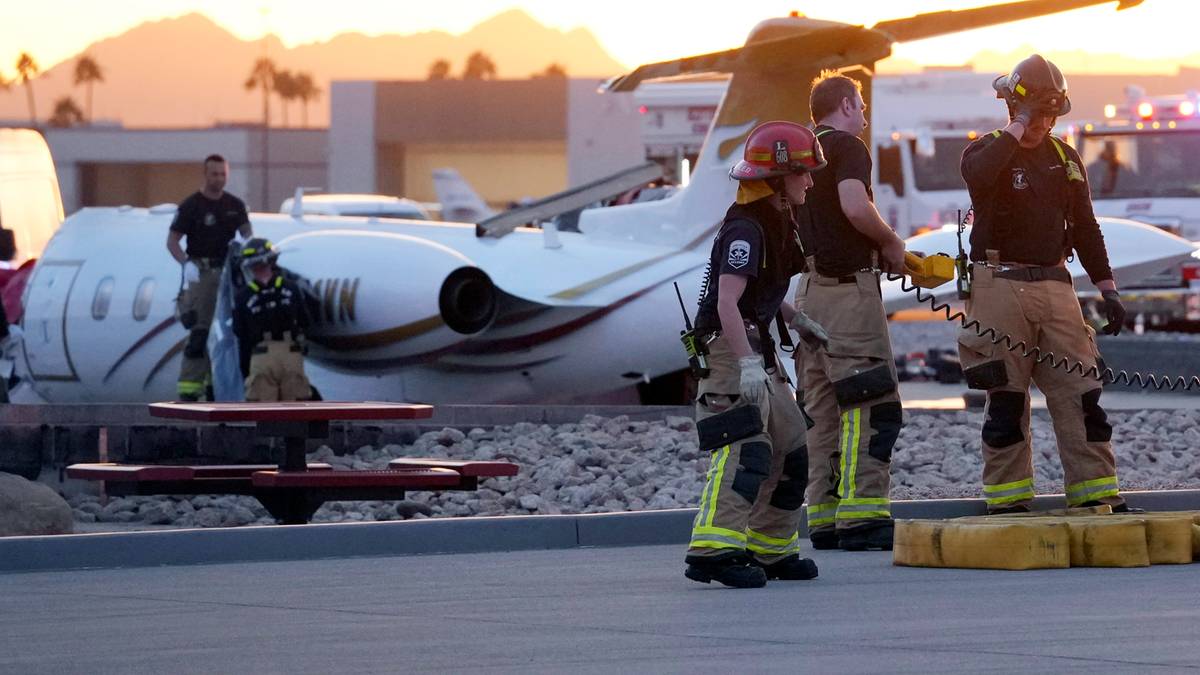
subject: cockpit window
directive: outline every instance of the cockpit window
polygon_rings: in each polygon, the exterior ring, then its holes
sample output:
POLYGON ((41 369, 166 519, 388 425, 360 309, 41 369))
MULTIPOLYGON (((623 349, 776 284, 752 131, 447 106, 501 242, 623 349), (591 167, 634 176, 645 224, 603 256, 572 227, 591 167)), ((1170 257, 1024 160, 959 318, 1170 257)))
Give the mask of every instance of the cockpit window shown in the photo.
POLYGON ((138 321, 142 321, 146 319, 149 314, 156 286, 156 281, 152 278, 144 278, 139 284, 134 298, 133 311, 133 318, 138 321))
POLYGON ((99 321, 104 320, 108 314, 115 285, 115 281, 113 277, 109 276, 101 279, 96 289, 91 307, 91 314, 94 320, 99 321))

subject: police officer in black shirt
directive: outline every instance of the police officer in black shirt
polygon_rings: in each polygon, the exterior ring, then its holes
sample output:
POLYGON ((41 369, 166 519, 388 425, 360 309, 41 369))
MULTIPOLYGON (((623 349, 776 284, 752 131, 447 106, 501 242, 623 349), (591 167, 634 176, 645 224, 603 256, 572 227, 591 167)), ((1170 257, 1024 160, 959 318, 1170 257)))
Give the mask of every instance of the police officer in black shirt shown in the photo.
POLYGON ((807 522, 811 544, 818 549, 841 548, 845 550, 891 549, 894 536, 889 502, 891 453, 903 423, 887 322, 879 285, 879 270, 902 272, 906 245, 875 210, 870 189, 872 164, 868 148, 858 136, 868 126, 859 83, 843 75, 825 72, 814 81, 809 103, 816 133, 830 166, 815 176, 805 207, 798 210, 802 239, 812 264, 798 286, 796 305, 826 329, 830 337, 828 349, 796 349, 797 371, 803 393, 805 410, 815 423, 809 434, 810 464, 807 522))
POLYGON ((959 331, 959 351, 968 386, 988 391, 982 435, 984 463, 983 492, 990 513, 1028 511, 1034 497, 1029 390, 1031 381, 1043 392, 1052 419, 1064 474, 1066 499, 1069 506, 1111 505, 1114 511, 1128 510, 1119 492, 1109 423, 1099 403, 1101 387, 1097 380, 1051 366, 1065 357, 1092 370, 1100 360, 1092 328, 1085 323, 1065 260, 1076 253, 1094 285, 1101 290, 1107 322, 1105 333, 1118 334, 1126 317, 1109 264, 1104 240, 1092 208, 1087 178, 1076 150, 1050 134, 1057 117, 1071 111, 1066 80, 1056 65, 1035 54, 1020 62, 1010 74, 995 79, 994 88, 1009 108, 1010 124, 978 139, 965 149, 960 168, 972 199, 975 214, 971 240, 971 294, 965 309, 969 318, 1010 337, 1012 343, 1055 353, 1055 358, 1038 363, 994 343, 990 333, 980 335, 970 327, 959 331))
POLYGON ((806 340, 820 341, 819 328, 810 324, 784 300, 791 278, 803 264, 790 205, 803 203, 813 172, 826 165, 811 131, 797 123, 778 121, 763 123, 749 134, 742 160, 729 173, 739 184, 737 202, 730 207, 714 244, 695 324, 699 339, 709 345, 709 373, 699 381, 697 405, 697 423, 701 449, 711 452, 711 463, 686 558, 686 577, 702 582, 716 581, 731 587, 760 587, 769 579, 804 580, 818 576, 815 563, 799 556, 798 532, 807 474, 805 423, 767 329, 777 315, 790 322, 806 340))
POLYGON ((243 247, 240 264, 246 282, 236 292, 233 309, 233 331, 238 340, 240 361, 245 379, 246 401, 292 401, 311 399, 311 388, 304 371, 303 356, 303 337, 310 323, 309 304, 304 281, 276 265, 277 252, 268 240, 254 237, 243 247))
POLYGON ((178 385, 178 395, 181 400, 199 400, 211 378, 206 343, 215 308, 220 279, 229 243, 237 233, 247 240, 253 234, 244 201, 224 191, 228 175, 228 164, 222 156, 214 154, 204 160, 204 187, 180 203, 168 234, 167 250, 182 266, 181 290, 177 302, 177 315, 182 325, 189 333, 185 343, 178 385), (186 237, 186 252, 180 243, 186 237))

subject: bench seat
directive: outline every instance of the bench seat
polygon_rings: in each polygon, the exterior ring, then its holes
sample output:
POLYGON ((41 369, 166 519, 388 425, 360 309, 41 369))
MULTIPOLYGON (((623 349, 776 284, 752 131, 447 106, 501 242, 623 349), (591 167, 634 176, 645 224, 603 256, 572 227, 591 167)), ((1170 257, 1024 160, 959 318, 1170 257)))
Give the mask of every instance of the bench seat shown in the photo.
POLYGON ((517 475, 519 468, 517 464, 505 461, 457 460, 430 458, 406 458, 392 459, 388 464, 389 468, 394 469, 440 468, 453 470, 465 477, 494 477, 513 476, 517 475))
MULTIPOLYGON (((249 480, 255 472, 276 469, 276 465, 255 464, 251 465, 139 465, 108 463, 82 463, 69 465, 66 470, 68 477, 75 479, 117 482, 183 482, 208 479, 242 479, 249 480)), ((332 471, 332 466, 325 463, 308 463, 309 471, 332 471)))
POLYGON ((443 468, 422 469, 298 472, 271 470, 254 472, 251 483, 257 488, 366 488, 379 487, 415 490, 443 487, 458 487, 463 477, 458 472, 443 468))

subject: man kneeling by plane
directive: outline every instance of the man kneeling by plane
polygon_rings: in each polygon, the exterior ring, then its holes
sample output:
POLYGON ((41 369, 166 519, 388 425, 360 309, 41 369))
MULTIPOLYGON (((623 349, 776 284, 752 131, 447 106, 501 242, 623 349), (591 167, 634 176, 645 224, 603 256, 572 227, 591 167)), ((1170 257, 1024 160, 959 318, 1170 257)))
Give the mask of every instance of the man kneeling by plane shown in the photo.
POLYGON ((775 121, 759 125, 748 137, 743 158, 729 173, 739 183, 736 203, 731 206, 715 239, 695 321, 697 339, 709 346, 709 373, 698 382, 697 421, 701 449, 711 452, 711 462, 686 558, 686 577, 705 583, 715 580, 729 587, 760 588, 770 579, 803 580, 815 578, 819 572, 813 560, 800 557, 798 531, 808 474, 805 416, 799 408, 769 332, 769 323, 780 315, 810 344, 822 344, 823 330, 784 300, 792 277, 803 263, 790 204, 802 204, 813 179, 810 174, 826 164, 813 132, 795 122, 775 121))
POLYGON ((311 399, 312 391, 304 371, 303 352, 303 338, 310 321, 305 293, 298 280, 276 265, 278 253, 267 239, 255 238, 247 241, 241 252, 241 269, 246 281, 236 293, 233 312, 233 331, 237 338, 247 401, 290 401, 311 399))

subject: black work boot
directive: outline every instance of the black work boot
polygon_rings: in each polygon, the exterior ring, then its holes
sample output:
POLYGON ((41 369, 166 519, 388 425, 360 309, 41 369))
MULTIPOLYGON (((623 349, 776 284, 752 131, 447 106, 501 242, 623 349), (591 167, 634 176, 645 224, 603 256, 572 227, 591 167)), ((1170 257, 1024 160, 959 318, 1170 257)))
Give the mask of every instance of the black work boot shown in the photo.
POLYGON ((1006 515, 1031 512, 1031 508, 1027 505, 1021 504, 1012 506, 989 509, 987 515, 1006 515))
POLYGON ((764 563, 755 559, 752 564, 761 568, 766 574, 767 580, 810 580, 818 577, 818 570, 814 561, 807 558, 800 558, 798 554, 791 554, 773 563, 764 563))
POLYGON ((809 538, 812 548, 816 550, 833 550, 839 548, 837 533, 833 528, 829 528, 809 532, 809 538))
MULTIPOLYGON (((1123 503, 1111 506, 1113 514, 1139 514, 1146 513, 1144 509, 1129 507, 1126 503, 1122 502, 1123 503)), ((1105 503, 1098 501, 1091 501, 1078 505, 1081 507, 1090 507, 1101 506, 1105 503)))
POLYGON ((684 573, 687 578, 703 583, 716 581, 728 587, 741 588, 760 588, 766 586, 767 576, 762 568, 750 564, 750 559, 743 551, 712 556, 698 556, 690 555, 684 560, 689 564, 684 573))
POLYGON ((838 532, 839 545, 844 551, 892 550, 894 529, 893 521, 889 519, 870 522, 844 530, 838 532))

